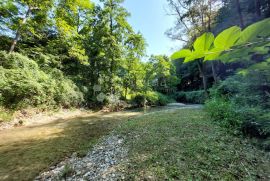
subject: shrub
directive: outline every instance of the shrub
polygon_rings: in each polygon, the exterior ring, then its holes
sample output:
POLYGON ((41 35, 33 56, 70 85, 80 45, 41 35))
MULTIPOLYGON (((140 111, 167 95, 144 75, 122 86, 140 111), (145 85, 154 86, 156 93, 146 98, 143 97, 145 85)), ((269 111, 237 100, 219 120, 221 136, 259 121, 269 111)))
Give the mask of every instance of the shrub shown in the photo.
POLYGON ((257 81, 252 81, 245 77, 237 75, 231 77, 223 81, 218 85, 214 86, 210 91, 210 97, 211 99, 207 101, 206 105, 206 109, 209 114, 213 120, 219 122, 223 125, 227 127, 232 127, 237 128, 242 131, 243 134, 250 137, 262 138, 266 138, 270 136, 270 124, 269 126, 270 115, 268 114, 267 103, 270 100, 263 93, 262 85, 264 86, 266 85, 259 83, 262 81, 255 77, 259 75, 253 74, 255 76, 249 79, 255 80, 257 81))
POLYGON ((208 100, 205 105, 205 108, 212 120, 221 124, 221 125, 229 128, 230 127, 239 127, 243 121, 243 117, 242 116, 237 110, 234 104, 231 103, 223 99, 219 98, 213 98, 215 99, 208 100))
POLYGON ((267 92, 269 85, 262 75, 253 72, 251 76, 244 76, 236 75, 229 78, 223 81, 218 85, 214 86, 210 91, 210 98, 206 103, 205 107, 208 113, 213 120, 228 128, 232 131, 236 130, 241 131, 243 135, 247 136, 251 138, 259 138, 254 140, 254 144, 257 145, 266 150, 270 150, 270 129, 269 98, 270 98, 267 92))
POLYGON ((55 69, 51 69, 50 72, 45 72, 40 69, 36 62, 18 53, 7 54, 4 52, 0 52, 0 102, 3 106, 16 109, 23 108, 28 106, 51 105, 62 106, 66 107, 75 106, 81 103, 83 99, 82 94, 74 83, 70 80, 64 77, 62 71, 55 69))
POLYGON ((147 105, 153 106, 154 105, 158 105, 159 100, 160 96, 161 95, 157 92, 152 91, 148 91, 145 95, 146 101, 147 101, 147 105))
POLYGON ((146 100, 145 95, 138 93, 140 94, 138 94, 133 97, 132 98, 131 100, 132 104, 133 104, 137 107, 142 107, 146 104, 146 100))
POLYGON ((174 100, 163 94, 159 93, 156 94, 158 94, 158 98, 157 105, 162 106, 164 106, 171 102, 174 102, 174 100))
POLYGON ((137 106, 139 107, 143 107, 144 105, 155 106, 164 106, 168 104, 170 102, 172 102, 172 100, 167 97, 167 96, 157 92, 152 91, 148 91, 148 92, 144 94, 140 93, 136 95, 133 97, 131 102, 137 106))
POLYGON ((199 91, 182 92, 178 92, 174 93, 173 98, 178 102, 189 103, 198 104, 202 104, 204 103, 206 99, 205 92, 203 90, 199 90, 199 91))
POLYGON ((38 69, 38 64, 34 61, 25 56, 18 53, 13 53, 9 54, 3 51, 0 51, 0 66, 1 66, 7 69, 12 69, 16 68, 19 69, 36 70, 38 69))
POLYGON ((248 76, 238 75, 238 74, 230 77, 223 81, 219 84, 210 89, 210 96, 213 97, 223 97, 223 98, 231 100, 233 102, 238 105, 256 107, 263 107, 261 108, 266 109, 270 108, 270 97, 268 94, 268 92, 270 88, 270 83, 269 81, 270 79, 265 77, 258 72, 251 72, 248 76))

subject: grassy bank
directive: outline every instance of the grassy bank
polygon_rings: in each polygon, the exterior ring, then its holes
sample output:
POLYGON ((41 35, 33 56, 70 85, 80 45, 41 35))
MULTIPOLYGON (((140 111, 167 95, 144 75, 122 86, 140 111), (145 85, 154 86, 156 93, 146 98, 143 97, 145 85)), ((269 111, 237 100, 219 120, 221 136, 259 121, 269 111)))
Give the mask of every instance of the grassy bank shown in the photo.
POLYGON ((129 163, 124 165, 123 169, 130 180, 270 180, 270 160, 266 153, 250 145, 248 141, 229 134, 223 129, 209 121, 203 110, 178 110, 165 113, 158 113, 132 119, 122 125, 118 132, 126 137, 126 145, 129 149, 129 163))

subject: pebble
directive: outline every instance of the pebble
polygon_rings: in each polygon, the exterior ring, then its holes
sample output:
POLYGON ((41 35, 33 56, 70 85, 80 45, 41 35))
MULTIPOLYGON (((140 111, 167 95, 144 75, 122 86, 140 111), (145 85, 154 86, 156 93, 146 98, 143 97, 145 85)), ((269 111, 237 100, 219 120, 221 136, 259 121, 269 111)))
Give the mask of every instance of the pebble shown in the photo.
POLYGON ((123 146, 123 140, 120 136, 114 135, 109 136, 105 138, 98 144, 83 158, 79 158, 75 152, 72 156, 55 166, 50 167, 50 170, 41 174, 35 178, 35 181, 44 181, 65 180, 69 181, 76 180, 110 181, 119 180, 125 178, 123 173, 116 167, 121 165, 126 160, 127 154, 127 150, 123 146), (68 176, 64 178, 61 177, 64 173, 68 176))

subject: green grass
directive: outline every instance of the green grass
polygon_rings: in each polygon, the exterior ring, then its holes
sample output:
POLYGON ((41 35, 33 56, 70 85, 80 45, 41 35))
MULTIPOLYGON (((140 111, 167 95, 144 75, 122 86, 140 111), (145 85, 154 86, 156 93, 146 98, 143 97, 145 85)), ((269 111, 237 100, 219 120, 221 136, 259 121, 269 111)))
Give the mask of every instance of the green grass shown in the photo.
MULTIPOLYGON (((116 133, 126 137, 125 146, 129 147, 129 162, 123 164, 123 168, 126 175, 126 180, 246 180, 269 180, 270 172, 270 160, 266 153, 252 146, 249 141, 232 135, 210 121, 202 110, 195 109, 191 110, 185 110, 165 111, 157 113, 152 113, 127 120, 126 118, 135 114, 124 113, 109 114, 104 116, 96 115, 86 118, 79 118, 67 120, 59 120, 47 124, 2 131, 0 133, 0 180, 33 180, 40 172, 45 170, 61 161, 76 151, 81 157, 86 154, 98 140, 101 137, 108 134, 114 129, 116 133)), ((67 168, 63 175, 68 174, 69 169, 67 168)))
POLYGON ((129 150, 129 161, 123 165, 123 169, 126 175, 129 180, 246 180, 270 180, 270 160, 266 153, 254 147, 247 140, 232 135, 210 121, 202 110, 181 110, 157 113, 132 119, 124 123, 117 130, 118 133, 126 137, 125 143, 129 150))

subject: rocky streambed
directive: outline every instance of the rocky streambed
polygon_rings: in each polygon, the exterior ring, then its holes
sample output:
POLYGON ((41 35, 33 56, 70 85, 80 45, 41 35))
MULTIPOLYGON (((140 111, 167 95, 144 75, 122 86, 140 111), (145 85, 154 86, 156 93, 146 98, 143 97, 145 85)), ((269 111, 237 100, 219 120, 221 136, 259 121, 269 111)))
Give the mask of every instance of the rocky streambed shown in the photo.
POLYGON ((50 168, 50 170, 40 174, 39 176, 35 178, 35 181, 42 181, 65 180, 69 181, 80 180, 100 180, 104 181, 119 180, 124 180, 125 178, 121 171, 121 163, 124 163, 126 161, 127 151, 123 146, 124 139, 116 135, 111 135, 102 139, 100 143, 95 146, 85 157, 80 158, 74 153, 71 158, 66 159, 57 165, 50 168))

